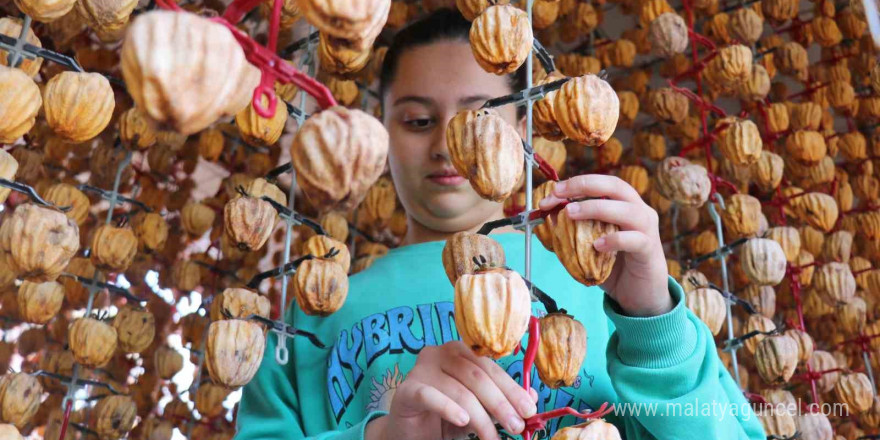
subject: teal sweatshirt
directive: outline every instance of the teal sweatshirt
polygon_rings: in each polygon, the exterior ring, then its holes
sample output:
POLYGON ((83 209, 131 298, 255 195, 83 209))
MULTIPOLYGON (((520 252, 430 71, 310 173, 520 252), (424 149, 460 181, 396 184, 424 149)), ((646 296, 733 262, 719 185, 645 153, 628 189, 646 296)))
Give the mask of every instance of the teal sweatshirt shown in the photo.
MULTIPOLYGON (((286 366, 275 362, 276 335, 269 334, 262 363, 254 379, 244 388, 238 415, 238 440, 265 439, 362 439, 366 423, 386 413, 397 386, 406 378, 421 348, 459 339, 453 316, 453 289, 443 269, 441 258, 444 241, 402 247, 375 261, 371 268, 351 277, 347 300, 340 310, 326 318, 306 316, 294 304, 285 321, 301 329, 316 333, 327 348, 319 349, 304 338, 287 339, 291 358, 286 366)), ((533 282, 584 325, 588 335, 587 352, 578 380, 572 386, 553 390, 541 383, 533 367, 532 383, 538 394, 537 412, 568 406, 581 410, 598 408, 604 401, 615 404, 615 412, 606 417, 628 439, 765 439, 761 423, 718 358, 711 332, 685 305, 683 289, 670 277, 669 288, 676 307, 664 315, 647 318, 625 317, 599 287, 583 287, 570 276, 555 256, 535 240, 533 244, 533 282)), ((504 247, 509 267, 522 273, 524 269, 524 235, 517 233, 492 235, 504 247)), ((562 427, 578 423, 574 417, 568 416, 552 421, 532 438, 548 439, 562 427)), ((497 361, 517 382, 522 376, 522 352, 497 361)), ((544 307, 533 302, 533 315, 544 316, 544 307)))

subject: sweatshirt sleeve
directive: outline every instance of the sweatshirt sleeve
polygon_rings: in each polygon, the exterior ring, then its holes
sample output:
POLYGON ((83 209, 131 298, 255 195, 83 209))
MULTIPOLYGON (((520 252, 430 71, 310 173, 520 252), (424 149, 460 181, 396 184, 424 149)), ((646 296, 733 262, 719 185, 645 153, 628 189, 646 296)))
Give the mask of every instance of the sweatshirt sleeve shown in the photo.
POLYGON ((258 440, 273 439, 296 440, 302 439, 325 440, 363 440, 366 423, 386 413, 380 412, 371 412, 358 423, 346 429, 326 431, 314 436, 306 436, 300 420, 300 407, 295 386, 294 373, 291 362, 284 366, 278 364, 274 359, 275 347, 277 338, 269 337, 266 343, 266 347, 261 365, 253 380, 244 387, 238 411, 236 440, 258 440))
POLYGON ((606 296, 604 307, 614 329, 607 347, 608 372, 619 399, 615 411, 628 439, 719 439, 766 439, 762 425, 738 386, 721 363, 710 330, 685 305, 683 289, 670 277, 669 290, 675 302, 674 309, 663 315, 645 318, 623 316, 615 302, 606 296))

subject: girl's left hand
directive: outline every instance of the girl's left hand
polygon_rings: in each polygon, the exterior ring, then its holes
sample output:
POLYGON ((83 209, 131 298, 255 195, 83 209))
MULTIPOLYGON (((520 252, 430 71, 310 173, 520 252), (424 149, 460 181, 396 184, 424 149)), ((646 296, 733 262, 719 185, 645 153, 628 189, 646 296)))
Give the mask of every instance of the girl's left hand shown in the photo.
POLYGON ((554 192, 539 203, 540 210, 549 210, 567 199, 592 197, 596 199, 568 203, 565 208, 570 218, 577 220, 597 220, 617 225, 621 231, 596 240, 593 247, 600 252, 620 251, 608 280, 600 286, 617 303, 627 315, 645 317, 663 314, 673 309, 673 301, 668 289, 667 265, 659 234, 659 217, 655 210, 645 203, 633 187, 618 177, 606 175, 580 175, 557 183, 554 192))

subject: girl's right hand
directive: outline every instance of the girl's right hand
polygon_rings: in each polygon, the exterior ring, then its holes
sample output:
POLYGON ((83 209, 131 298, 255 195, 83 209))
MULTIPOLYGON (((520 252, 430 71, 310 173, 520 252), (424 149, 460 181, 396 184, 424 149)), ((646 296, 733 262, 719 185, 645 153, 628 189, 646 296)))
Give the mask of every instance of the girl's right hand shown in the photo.
POLYGON ((429 440, 462 438, 473 432, 482 440, 500 439, 493 420, 497 420, 506 431, 513 434, 520 434, 524 428, 524 419, 536 414, 537 393, 533 390, 526 391, 507 374, 503 369, 489 358, 476 356, 463 342, 455 341, 438 346, 426 346, 419 354, 415 365, 406 378, 398 387, 393 397, 389 414, 370 422, 367 427, 365 438, 369 440, 389 440, 394 439, 429 440))

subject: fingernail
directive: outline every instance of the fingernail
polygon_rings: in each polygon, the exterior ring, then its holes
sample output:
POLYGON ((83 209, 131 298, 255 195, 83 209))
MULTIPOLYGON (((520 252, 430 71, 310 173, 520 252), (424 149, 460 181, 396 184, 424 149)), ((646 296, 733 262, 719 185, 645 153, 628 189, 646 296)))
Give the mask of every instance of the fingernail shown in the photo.
POLYGON ((457 423, 460 426, 466 426, 469 421, 469 417, 467 413, 463 411, 461 411, 456 415, 457 423))
POLYGON ((509 416, 507 420, 507 425, 510 430, 515 433, 521 432, 524 427, 524 423, 523 420, 516 416, 509 416))
POLYGON ((581 207, 578 203, 568 203, 570 204, 566 205, 566 209, 569 214, 573 214, 579 212, 581 207))
POLYGON ((599 238, 594 241, 594 247, 598 250, 600 250, 606 246, 606 239, 604 238, 599 238))
POLYGON ((564 182, 557 182, 555 186, 555 191, 560 192, 565 191, 566 185, 566 183, 564 182))
POLYGON ((518 407, 519 407, 519 412, 522 417, 526 418, 530 417, 535 414, 537 410, 535 403, 537 399, 533 400, 531 396, 527 399, 520 400, 518 407))

